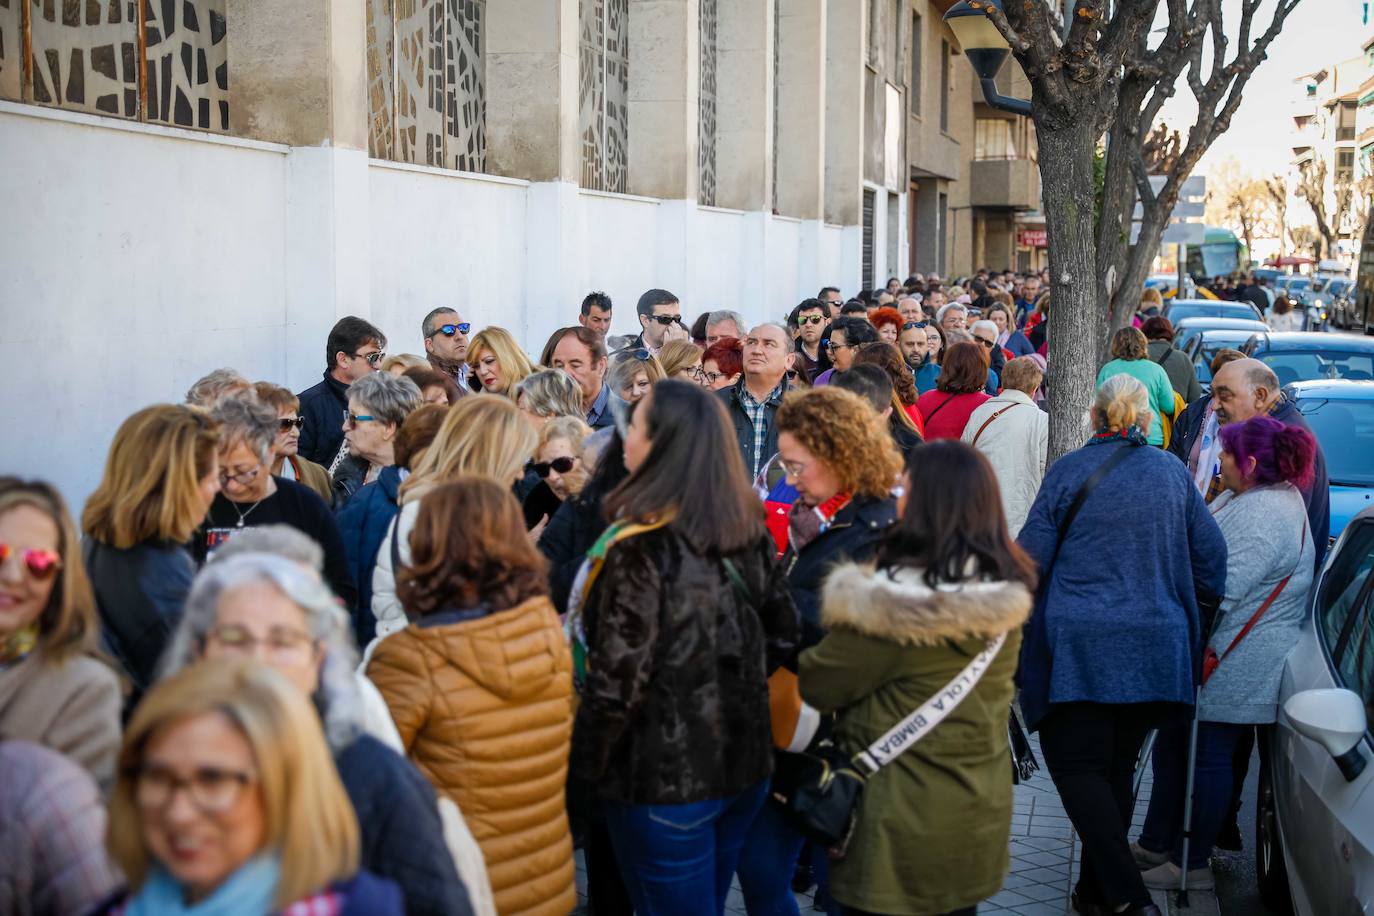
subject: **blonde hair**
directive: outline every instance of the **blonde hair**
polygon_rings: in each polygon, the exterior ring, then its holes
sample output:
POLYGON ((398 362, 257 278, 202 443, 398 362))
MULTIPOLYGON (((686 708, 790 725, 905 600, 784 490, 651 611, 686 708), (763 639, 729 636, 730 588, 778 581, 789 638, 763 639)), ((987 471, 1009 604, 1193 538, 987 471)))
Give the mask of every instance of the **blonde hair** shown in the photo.
POLYGON ((277 851, 281 866, 274 902, 274 912, 356 873, 359 866, 359 829, 353 807, 342 785, 310 700, 277 672, 261 664, 236 660, 199 662, 158 683, 140 701, 126 731, 109 810, 107 846, 136 894, 148 876, 152 858, 144 843, 135 795, 139 771, 147 746, 168 728, 192 716, 219 713, 235 726, 252 749, 257 768, 255 789, 260 795, 266 822, 265 848, 277 851))
POLYGON ((608 380, 611 388, 618 396, 622 389, 630 387, 639 373, 643 372, 651 385, 667 377, 663 367, 655 356, 649 354, 647 359, 639 359, 630 352, 623 352, 613 361, 608 380))
POLYGON ((220 443, 220 425, 201 409, 180 405, 155 405, 134 413, 121 425, 112 442, 100 484, 87 501, 81 520, 82 531, 95 541, 123 550, 152 539, 186 543, 205 515, 199 484, 213 466, 220 443))
POLYGON ((71 517, 59 492, 49 484, 38 481, 26 481, 4 475, 0 480, 0 517, 17 508, 27 506, 48 515, 58 530, 57 552, 61 560, 47 605, 38 617, 38 645, 48 660, 58 663, 93 650, 98 623, 95 599, 79 549, 79 538, 71 517))
POLYGON ((451 407, 433 442, 400 488, 400 501, 404 503, 423 495, 424 491, 466 473, 488 477, 505 486, 521 474, 538 442, 537 435, 526 418, 513 402, 504 397, 466 397, 451 407))
POLYGON ((562 440, 569 442, 573 453, 579 460, 577 467, 562 476, 567 483, 568 491, 575 495, 580 493, 590 476, 584 454, 583 443, 593 432, 580 417, 562 416, 547 421, 540 432, 536 453, 541 452, 551 441, 562 440))
POLYGON ((475 369, 483 353, 489 350, 495 355, 500 365, 503 385, 502 390, 491 392, 507 395, 513 398, 516 386, 537 370, 509 332, 502 328, 493 326, 478 332, 470 341, 466 356, 466 363, 475 369))
POLYGON ((1154 415, 1149 405, 1149 394, 1144 385, 1132 376, 1122 373, 1109 378, 1097 389, 1094 408, 1101 426, 1116 432, 1135 426, 1148 433, 1154 415))
POLYGON ((1162 309, 1163 305, 1162 293, 1158 289, 1151 287, 1143 288, 1140 304, 1141 308, 1143 309, 1151 306, 1162 309))
POLYGON ((666 343, 660 350, 658 356, 659 363, 666 377, 671 378, 679 371, 695 364, 699 365, 703 356, 703 348, 688 340, 677 340, 666 343))
POLYGON ((394 354, 382 360, 379 367, 380 371, 396 375, 404 374, 406 370, 416 368, 431 369, 429 362, 425 358, 412 354, 394 354))

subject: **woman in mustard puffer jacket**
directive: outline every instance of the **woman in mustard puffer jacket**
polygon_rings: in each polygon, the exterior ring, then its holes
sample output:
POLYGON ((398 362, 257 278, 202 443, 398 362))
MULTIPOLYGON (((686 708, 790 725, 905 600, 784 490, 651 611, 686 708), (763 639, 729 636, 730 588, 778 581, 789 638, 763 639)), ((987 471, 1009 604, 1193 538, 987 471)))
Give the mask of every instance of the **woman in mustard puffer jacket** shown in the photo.
POLYGON ((572 847, 564 796, 572 723, 571 657, 547 589, 546 563, 526 535, 521 511, 508 489, 486 478, 462 477, 425 495, 411 540, 412 563, 398 577, 397 591, 412 624, 378 642, 366 671, 386 700, 408 755, 439 791, 457 803, 483 853, 499 913, 566 915, 576 904, 572 847))

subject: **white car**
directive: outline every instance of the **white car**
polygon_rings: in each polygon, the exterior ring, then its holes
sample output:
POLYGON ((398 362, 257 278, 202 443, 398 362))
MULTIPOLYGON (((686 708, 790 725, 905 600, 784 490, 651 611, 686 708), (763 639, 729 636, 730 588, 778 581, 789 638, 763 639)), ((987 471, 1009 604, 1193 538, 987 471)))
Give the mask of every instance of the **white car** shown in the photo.
POLYGON ((1313 592, 1309 617, 1285 663, 1280 694, 1280 713, 1267 763, 1261 768, 1255 845, 1259 886, 1264 903, 1275 912, 1294 911, 1302 916, 1342 916, 1374 912, 1374 765, 1374 740, 1368 732, 1374 689, 1374 507, 1359 512, 1338 539, 1313 592))

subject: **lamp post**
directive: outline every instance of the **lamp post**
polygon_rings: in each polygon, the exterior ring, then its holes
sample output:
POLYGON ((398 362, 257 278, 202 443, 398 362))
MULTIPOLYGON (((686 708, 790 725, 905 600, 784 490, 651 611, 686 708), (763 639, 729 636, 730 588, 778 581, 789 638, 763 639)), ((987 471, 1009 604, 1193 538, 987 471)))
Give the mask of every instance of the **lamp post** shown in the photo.
POLYGON ((1024 116, 1031 116, 1031 101, 1001 95, 995 84, 995 78, 1010 51, 1007 42, 987 16, 986 11, 989 7, 1001 8, 1001 0, 960 0, 943 17, 950 27, 979 78, 986 103, 991 107, 1024 116))

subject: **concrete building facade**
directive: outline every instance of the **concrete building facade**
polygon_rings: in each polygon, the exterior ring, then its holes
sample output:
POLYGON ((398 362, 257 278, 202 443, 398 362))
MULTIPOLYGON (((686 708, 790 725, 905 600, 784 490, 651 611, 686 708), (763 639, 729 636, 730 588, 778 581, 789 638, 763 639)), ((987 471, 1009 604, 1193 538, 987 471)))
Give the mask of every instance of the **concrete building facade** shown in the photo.
POLYGON ((1039 199, 1025 124, 979 113, 975 82, 934 0, 187 0, 182 3, 45 4, 0 0, 0 226, 0 339, 24 364, 4 419, 44 437, 11 437, 0 449, 0 465, 57 480, 78 505, 93 485, 115 425, 140 405, 178 399, 195 378, 222 364, 301 389, 319 379, 326 331, 343 314, 365 316, 387 332, 390 352, 421 352, 419 319, 437 304, 456 306, 475 327, 502 324, 535 352, 591 288, 606 290, 617 303, 615 333, 634 329, 633 302, 649 286, 676 291, 688 313, 732 307, 752 319, 776 317, 826 284, 850 293, 917 270, 951 274, 1015 262, 1015 224, 1039 199))

